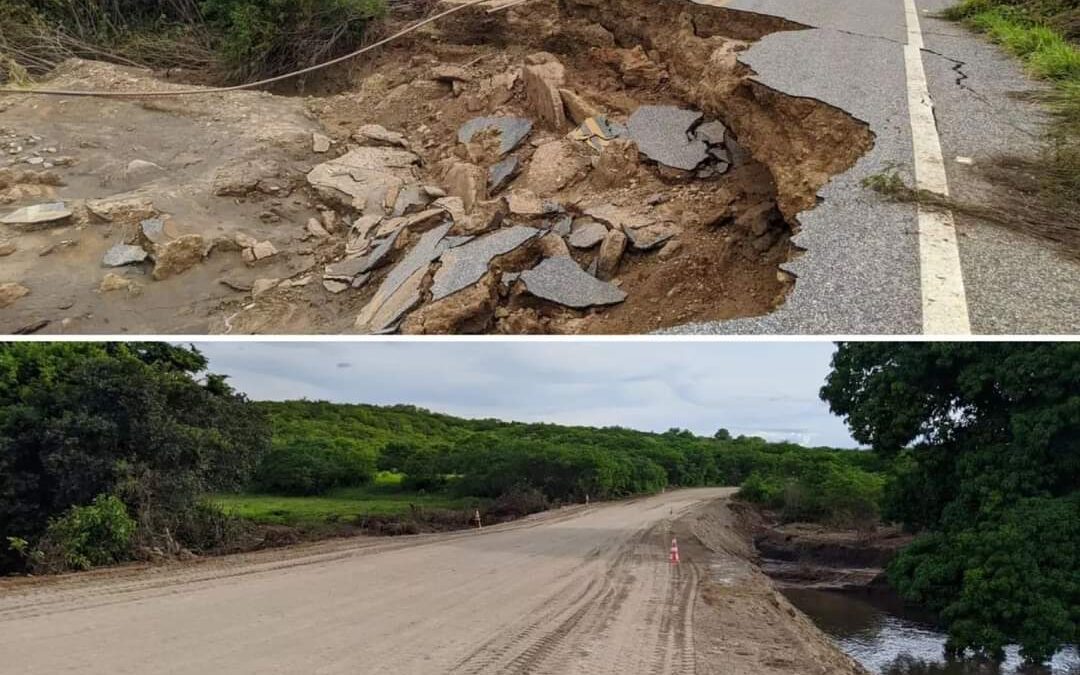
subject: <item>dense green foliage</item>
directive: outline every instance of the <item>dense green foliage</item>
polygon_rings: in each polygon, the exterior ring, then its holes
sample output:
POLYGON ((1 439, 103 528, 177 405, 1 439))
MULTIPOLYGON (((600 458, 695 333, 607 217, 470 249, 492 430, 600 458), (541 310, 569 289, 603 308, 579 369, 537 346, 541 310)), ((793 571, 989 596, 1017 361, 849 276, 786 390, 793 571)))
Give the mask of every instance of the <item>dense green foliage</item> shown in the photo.
POLYGON ((75 569, 84 570, 96 566, 110 564, 128 558, 136 529, 136 523, 129 515, 123 502, 113 495, 100 495, 88 506, 73 506, 60 516, 50 522, 43 538, 38 544, 42 564, 52 563, 57 569, 75 569))
POLYGON ((971 650, 999 658, 1005 645, 1016 641, 1027 661, 1043 662, 1064 645, 1077 642, 1080 614, 1080 343, 854 343, 842 345, 833 360, 833 369, 821 394, 835 413, 845 416, 857 440, 871 445, 884 456, 897 458, 896 475, 887 488, 886 514, 923 533, 890 567, 890 580, 904 596, 938 611, 948 623, 952 652, 971 650))
POLYGON ((876 513, 881 480, 870 474, 882 468, 871 453, 806 448, 789 443, 769 443, 759 438, 732 438, 725 432, 708 439, 677 428, 661 434, 618 428, 596 428, 459 419, 409 406, 381 407, 306 401, 260 403, 273 423, 275 446, 303 452, 303 442, 345 446, 378 453, 378 469, 403 473, 406 489, 430 491, 448 489, 462 495, 494 499, 516 488, 534 489, 552 501, 582 501, 586 497, 604 499, 656 492, 669 486, 739 485, 756 471, 758 477, 786 487, 791 480, 800 479, 802 491, 788 490, 778 499, 773 495, 761 500, 781 508, 790 501, 789 514, 799 518, 862 517, 876 513))
MULTIPOLYGON (((93 514, 76 510, 69 513, 71 520, 54 520, 74 507, 91 505, 100 494, 119 497, 137 523, 139 541, 149 546, 160 539, 205 531, 209 515, 198 509, 198 500, 206 491, 236 488, 246 483, 270 441, 263 413, 228 387, 223 378, 211 374, 196 378, 208 365, 198 352, 161 343, 22 343, 0 345, 0 533, 35 545, 47 536, 51 521, 61 534, 69 524, 84 522, 93 514)), ((0 551, 0 572, 21 568, 27 558, 6 547, 0 551)))
POLYGON ((44 71, 66 56, 107 57, 122 63, 136 63, 156 67, 216 68, 232 80, 278 74, 320 62, 357 48, 369 23, 385 14, 384 0, 109 0, 0 0, 0 65, 18 63, 31 71, 44 71))

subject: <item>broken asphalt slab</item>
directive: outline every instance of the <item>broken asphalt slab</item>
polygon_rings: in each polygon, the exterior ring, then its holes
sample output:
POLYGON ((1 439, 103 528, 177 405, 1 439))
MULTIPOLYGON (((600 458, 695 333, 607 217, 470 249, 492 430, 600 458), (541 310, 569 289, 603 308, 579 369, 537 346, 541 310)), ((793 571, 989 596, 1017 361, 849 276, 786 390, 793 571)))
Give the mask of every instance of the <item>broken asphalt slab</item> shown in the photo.
POLYGON ((388 274, 372 297, 362 310, 356 321, 357 330, 368 333, 377 333, 385 331, 392 327, 405 313, 419 302, 419 283, 415 281, 418 277, 421 281, 428 267, 449 245, 443 239, 453 224, 445 224, 430 230, 423 234, 417 243, 408 253, 388 274), (407 292, 399 293, 402 288, 408 286, 407 292))
POLYGON ((708 145, 703 141, 690 136, 690 129, 702 118, 703 113, 670 106, 640 106, 630 117, 627 123, 627 136, 637 143, 639 151, 650 159, 666 166, 684 170, 694 170, 708 158, 708 145))
POLYGON ((491 262, 495 257, 508 253, 529 241, 543 232, 539 229, 517 225, 487 234, 461 246, 448 250, 442 257, 442 265, 436 273, 431 291, 433 301, 446 297, 479 281, 482 276, 487 273, 491 262))
POLYGON ((493 132, 498 134, 500 139, 499 154, 504 155, 514 150, 531 131, 533 126, 531 120, 515 117, 479 117, 468 121, 459 129, 458 140, 465 144, 471 142, 476 135, 483 132, 493 132))
POLYGON ((625 300, 627 294, 611 283, 599 280, 583 270, 571 257, 558 256, 546 259, 534 268, 521 273, 519 278, 525 285, 529 293, 537 297, 569 307, 581 309, 592 306, 616 304, 625 300))

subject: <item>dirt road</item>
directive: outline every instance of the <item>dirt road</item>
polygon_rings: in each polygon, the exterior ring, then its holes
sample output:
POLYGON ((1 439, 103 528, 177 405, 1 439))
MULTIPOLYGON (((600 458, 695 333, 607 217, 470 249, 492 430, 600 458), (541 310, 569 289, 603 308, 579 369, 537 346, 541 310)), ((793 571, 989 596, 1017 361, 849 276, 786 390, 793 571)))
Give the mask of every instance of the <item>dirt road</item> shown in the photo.
POLYGON ((23 673, 449 673, 860 673, 803 617, 791 609, 738 550, 745 543, 731 532, 726 488, 681 491, 625 502, 566 509, 483 531, 395 539, 334 541, 295 549, 216 559, 168 568, 128 569, 45 580, 0 582, 0 671, 23 673), (672 535, 680 536, 682 564, 669 564, 668 548, 672 535))

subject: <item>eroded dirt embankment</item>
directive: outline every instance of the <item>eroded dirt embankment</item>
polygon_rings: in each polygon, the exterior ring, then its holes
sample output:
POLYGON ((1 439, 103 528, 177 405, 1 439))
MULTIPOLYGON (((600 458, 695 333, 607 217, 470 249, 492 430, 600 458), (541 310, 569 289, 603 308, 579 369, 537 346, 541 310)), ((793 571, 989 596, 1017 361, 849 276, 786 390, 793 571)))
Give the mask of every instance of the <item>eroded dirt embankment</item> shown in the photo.
POLYGON ((910 544, 915 536, 904 532, 899 526, 875 524, 865 527, 832 527, 816 523, 784 523, 773 513, 739 502, 736 507, 741 516, 742 528, 752 543, 756 560, 763 571, 780 585, 825 590, 890 593, 884 574, 886 567, 902 548, 910 544))
MULTIPOLYGON (((799 26, 776 19, 678 0, 535 0, 494 14, 475 7, 323 80, 339 92, 306 100, 246 92, 147 101, 14 97, 0 101, 0 135, 12 166, 0 169, 0 203, 13 207, 62 199, 70 214, 42 223, 1 225, 0 328, 6 331, 188 333, 639 333, 684 323, 765 314, 782 303, 793 281, 778 269, 793 253, 790 239, 800 211, 814 206, 816 190, 870 147, 873 138, 863 124, 820 102, 783 95, 756 84, 736 56, 762 35, 799 26)), ((128 90, 176 86, 134 69, 81 62, 62 67, 52 84, 128 90)))

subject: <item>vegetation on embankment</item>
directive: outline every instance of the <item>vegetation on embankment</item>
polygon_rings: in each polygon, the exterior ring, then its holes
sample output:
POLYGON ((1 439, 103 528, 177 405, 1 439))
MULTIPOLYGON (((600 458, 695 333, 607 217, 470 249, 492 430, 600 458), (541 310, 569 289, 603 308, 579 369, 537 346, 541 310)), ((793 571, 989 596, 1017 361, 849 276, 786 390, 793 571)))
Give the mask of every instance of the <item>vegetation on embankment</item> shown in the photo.
POLYGON ((1007 644, 1019 644, 1025 661, 1042 664, 1063 646, 1080 640, 1080 343, 866 343, 843 344, 833 358, 832 370, 821 393, 833 412, 844 417, 856 440, 868 445, 893 465, 883 498, 884 517, 900 522, 919 535, 889 566, 889 581, 905 598, 939 613, 949 628, 948 651, 961 655, 969 651, 999 660, 1007 644))
POLYGON ((1061 206, 1073 208, 1080 203, 1080 7, 1075 0, 964 0, 944 12, 947 18, 960 21, 983 33, 1021 59, 1032 74, 1055 84, 1055 91, 1048 102, 1055 115, 1047 150, 1039 166, 1027 166, 1043 179, 1042 192, 1047 199, 1059 202, 1061 206))
POLYGON ((278 74, 319 63, 359 47, 370 23, 385 15, 385 0, 114 0, 106 3, 95 0, 0 0, 0 77, 18 83, 30 74, 45 73, 65 58, 82 57, 166 69, 179 68, 197 72, 202 78, 242 81, 278 74))

